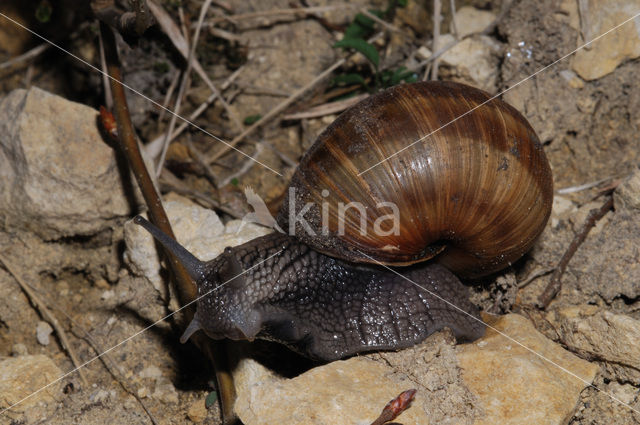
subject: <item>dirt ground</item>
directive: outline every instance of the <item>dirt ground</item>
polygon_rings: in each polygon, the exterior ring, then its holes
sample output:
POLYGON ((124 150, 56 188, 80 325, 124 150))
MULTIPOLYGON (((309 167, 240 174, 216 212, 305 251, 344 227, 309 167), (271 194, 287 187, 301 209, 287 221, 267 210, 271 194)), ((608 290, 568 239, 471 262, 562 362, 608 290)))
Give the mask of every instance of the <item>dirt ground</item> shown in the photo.
MULTIPOLYGON (((202 159, 214 157, 224 147, 193 127, 181 133, 170 147, 160 185, 164 192, 175 191, 219 212, 225 221, 250 211, 242 190, 250 185, 275 211, 297 162, 320 131, 337 116, 331 112, 310 118, 282 117, 366 92, 360 84, 331 84, 335 76, 356 74, 374 89, 375 74, 366 58, 334 47, 361 8, 384 10, 389 2, 357 0, 349 7, 337 0, 249 0, 240 2, 213 1, 195 53, 201 65, 216 86, 221 87, 229 109, 214 101, 193 122, 205 130, 230 141, 342 58, 348 59, 327 77, 318 81, 238 143, 237 148, 283 174, 278 176, 237 153, 229 152, 203 166, 202 159), (336 6, 313 13, 258 13, 321 6, 336 6)), ((640 106, 640 59, 626 58, 605 75, 589 80, 575 74, 570 56, 521 83, 517 83, 579 47, 584 36, 575 22, 575 1, 456 0, 456 8, 471 6, 499 17, 495 26, 486 35, 496 47, 493 54, 495 93, 516 86, 502 97, 525 115, 539 136, 552 166, 556 190, 596 182, 591 186, 557 195, 552 219, 531 253, 504 272, 479 282, 471 282, 473 301, 492 313, 525 312, 548 338, 561 340, 534 304, 551 277, 547 272, 523 287, 517 286, 534 273, 555 266, 592 208, 599 207, 614 186, 637 170, 640 163, 640 106)), ((150 416, 162 424, 198 422, 220 423, 210 367, 192 344, 179 344, 179 324, 161 322, 83 368, 88 385, 75 372, 62 380, 64 394, 46 414, 14 412, 0 418, 0 423, 133 423, 150 423, 150 416)), ((20 228, 4 228, 0 236, 0 249, 37 289, 70 337, 71 346, 83 363, 162 318, 168 311, 161 293, 130 273, 122 261, 122 229, 115 226, 106 243, 104 234, 46 242, 20 228)), ((607 266, 636 267, 640 230, 633 218, 610 212, 586 239, 571 262, 563 279, 564 287, 553 304, 565 306, 593 305, 640 320, 640 283, 637 272, 629 272, 627 281, 618 281, 607 266)), ((70 56, 53 47, 5 68, 1 64, 43 43, 0 17, 0 95, 33 85, 95 108, 105 103, 102 76, 70 56)), ((35 1, 3 2, 0 11, 16 18, 100 69, 96 22, 88 8, 71 7, 65 1, 35 1), (33 13, 46 9, 47 3, 52 11, 47 23, 33 13)), ((120 43, 125 83, 162 105, 168 90, 175 90, 167 106, 172 109, 185 61, 162 28, 152 26, 135 44, 120 43)), ((373 44, 380 54, 380 70, 413 69, 416 80, 426 73, 415 53, 423 46, 430 47, 433 39, 433 1, 410 0, 405 7, 396 6, 373 30, 382 34, 373 44)), ((29 353, 46 355, 64 372, 74 367, 54 332, 48 345, 39 344, 35 328, 42 319, 6 268, 0 268, 0 358, 29 353)), ((620 406, 595 389, 585 390, 570 424, 638 423, 620 406)), ((130 110, 140 138, 145 144, 165 133, 171 116, 134 93, 129 93, 130 110)), ((159 2, 179 27, 181 13, 186 27, 196 26, 202 0, 164 0, 159 2)), ((640 373, 626 378, 599 358, 585 358, 603 365, 596 384, 614 393, 618 385, 629 385, 637 396, 640 373)), ((210 93, 202 77, 193 76, 180 111, 187 116, 207 100, 210 93)), ((449 32, 451 17, 450 2, 443 2, 441 32, 449 32)), ((469 81, 442 62, 440 77, 469 81)), ((638 1, 616 2, 640 10, 638 1)), ((123 226, 127 216, 116 219, 123 226)))

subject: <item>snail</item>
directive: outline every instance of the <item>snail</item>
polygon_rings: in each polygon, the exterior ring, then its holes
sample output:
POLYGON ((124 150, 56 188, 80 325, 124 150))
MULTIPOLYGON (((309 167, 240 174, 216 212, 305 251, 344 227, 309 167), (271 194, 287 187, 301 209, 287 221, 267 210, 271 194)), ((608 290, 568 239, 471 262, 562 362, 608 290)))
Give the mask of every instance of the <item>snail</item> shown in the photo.
POLYGON ((260 338, 278 341, 315 360, 330 361, 365 351, 404 348, 417 343, 441 328, 450 327, 458 340, 474 340, 485 332, 477 308, 468 299, 468 289, 458 278, 473 278, 499 271, 522 256, 541 233, 550 215, 553 187, 549 164, 534 130, 516 109, 480 90, 451 82, 425 82, 396 86, 368 98, 341 114, 318 138, 301 159, 276 221, 287 233, 276 232, 226 250, 214 260, 202 262, 141 217, 135 219, 182 261, 199 288, 197 310, 181 341, 201 329, 211 338, 248 339, 260 338))

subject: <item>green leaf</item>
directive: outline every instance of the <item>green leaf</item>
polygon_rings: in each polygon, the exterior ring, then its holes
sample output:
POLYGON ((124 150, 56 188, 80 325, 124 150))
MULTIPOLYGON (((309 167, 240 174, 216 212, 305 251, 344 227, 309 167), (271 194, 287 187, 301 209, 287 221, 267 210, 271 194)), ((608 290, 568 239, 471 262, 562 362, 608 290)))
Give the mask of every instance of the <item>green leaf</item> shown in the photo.
POLYGON ((205 406, 208 410, 217 400, 217 392, 215 391, 211 391, 207 396, 205 400, 205 406))
POLYGON ((262 118, 262 115, 258 114, 254 115, 252 115, 245 117, 244 121, 243 121, 245 125, 251 125, 253 124, 262 118))
POLYGON ((403 8, 407 6, 408 2, 408 0, 397 0, 397 3, 398 7, 402 7, 403 8))
POLYGON ((364 78, 360 74, 354 73, 349 73, 347 74, 341 74, 335 77, 332 81, 332 85, 346 85, 359 84, 366 87, 366 82, 364 78))
POLYGON ((415 73, 413 73, 413 74, 403 79, 407 83, 413 83, 418 81, 418 75, 415 73))
POLYGON ((231 179, 230 183, 234 186, 238 186, 239 182, 239 180, 235 177, 231 179))
POLYGON ((46 23, 50 21, 53 10, 51 3, 47 0, 42 0, 36 8, 35 12, 35 16, 37 20, 41 23, 46 23))
POLYGON ((379 64, 379 55, 376 49, 372 44, 368 43, 363 39, 355 38, 344 38, 333 45, 335 46, 333 47, 351 48, 357 51, 362 54, 377 68, 379 64))
POLYGON ((361 13, 357 13, 354 19, 354 22, 360 25, 365 28, 372 30, 374 29, 374 20, 373 20, 367 16, 361 13))
POLYGON ((350 38, 363 39, 373 31, 365 27, 354 21, 347 28, 344 33, 344 38, 350 38))
POLYGON ((396 85, 402 81, 409 77, 413 74, 411 71, 407 71, 405 67, 402 66, 397 69, 396 69, 391 77, 391 85, 396 85))

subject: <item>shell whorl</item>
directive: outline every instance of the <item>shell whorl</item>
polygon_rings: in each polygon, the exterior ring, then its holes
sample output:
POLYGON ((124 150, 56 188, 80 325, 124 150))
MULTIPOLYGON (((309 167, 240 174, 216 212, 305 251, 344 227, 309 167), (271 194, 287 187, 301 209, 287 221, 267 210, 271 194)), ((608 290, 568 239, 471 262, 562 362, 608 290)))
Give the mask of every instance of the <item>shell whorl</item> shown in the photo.
POLYGON ((343 113, 319 137, 302 159, 294 175, 278 221, 283 229, 288 230, 292 214, 309 204, 308 212, 303 216, 315 234, 310 234, 300 222, 293 222, 296 237, 323 253, 352 261, 401 265, 414 263, 434 257, 457 274, 468 277, 487 274, 504 267, 524 254, 544 228, 551 210, 553 187, 550 167, 536 134, 521 114, 512 107, 480 90, 457 83, 424 82, 394 87, 369 98, 343 113), (380 205, 383 201, 397 207, 397 229, 391 229, 393 207, 380 205), (341 212, 339 206, 355 202, 363 209, 349 208, 341 212), (359 173, 392 156, 363 174, 359 173))

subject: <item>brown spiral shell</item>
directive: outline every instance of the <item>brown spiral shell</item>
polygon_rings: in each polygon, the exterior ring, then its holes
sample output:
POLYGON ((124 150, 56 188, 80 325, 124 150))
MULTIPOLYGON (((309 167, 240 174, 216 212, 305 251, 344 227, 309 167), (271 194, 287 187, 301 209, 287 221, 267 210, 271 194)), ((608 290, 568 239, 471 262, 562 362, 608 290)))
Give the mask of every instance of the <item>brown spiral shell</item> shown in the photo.
POLYGON ((544 228, 551 210, 553 187, 551 171, 541 145, 533 129, 519 112, 501 100, 491 100, 486 92, 460 84, 448 82, 424 82, 394 87, 362 101, 339 116, 319 137, 302 159, 294 175, 278 221, 286 232, 289 228, 289 209, 300 211, 306 203, 312 204, 304 216, 315 235, 295 220, 295 235, 319 251, 351 261, 405 265, 435 257, 457 275, 469 277, 487 274, 505 267, 525 253, 544 228), (389 234, 391 221, 382 219, 393 211, 388 207, 379 207, 379 202, 391 202, 399 208, 399 234, 389 234), (366 221, 361 223, 361 212, 352 207, 343 213, 343 232, 339 220, 339 203, 358 202, 364 207, 366 221), (328 228, 323 234, 323 210, 328 228), (391 157, 373 168, 368 168, 391 157))

